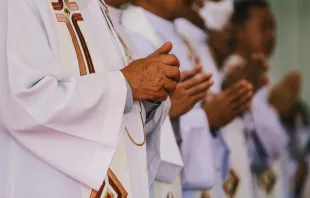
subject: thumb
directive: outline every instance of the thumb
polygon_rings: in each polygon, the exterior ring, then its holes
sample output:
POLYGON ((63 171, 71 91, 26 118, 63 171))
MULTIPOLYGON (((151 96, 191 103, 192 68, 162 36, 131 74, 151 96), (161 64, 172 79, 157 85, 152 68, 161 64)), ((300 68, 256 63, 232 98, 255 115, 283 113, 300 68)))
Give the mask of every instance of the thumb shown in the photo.
POLYGON ((156 51, 149 55, 150 56, 160 55, 164 54, 168 54, 172 49, 172 43, 170 42, 166 42, 166 43, 156 50, 156 51))

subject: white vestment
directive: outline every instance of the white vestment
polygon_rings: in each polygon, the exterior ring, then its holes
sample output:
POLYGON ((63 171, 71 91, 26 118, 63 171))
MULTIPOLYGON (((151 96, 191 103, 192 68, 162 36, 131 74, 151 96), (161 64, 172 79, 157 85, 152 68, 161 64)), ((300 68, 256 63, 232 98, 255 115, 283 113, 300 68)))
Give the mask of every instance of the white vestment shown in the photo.
MULTIPOLYGON (((214 163, 212 160, 211 144, 210 139, 211 139, 207 120, 205 113, 199 104, 186 114, 182 116, 180 120, 181 126, 181 134, 182 138, 181 151, 185 166, 182 172, 182 176, 183 188, 188 188, 207 189, 213 186, 214 180, 214 163)), ((145 53, 150 53, 167 41, 171 41, 173 45, 172 53, 176 55, 179 59, 181 64, 180 68, 182 71, 192 69, 195 65, 189 60, 189 50, 175 28, 173 23, 161 18, 138 7, 131 7, 124 11, 123 18, 123 23, 127 30, 130 31, 132 40, 140 51, 141 56, 145 56, 145 53)))
MULTIPOLYGON (((213 86, 211 88, 212 93, 217 93, 221 91, 220 84, 222 80, 222 73, 218 69, 214 61, 211 53, 207 45, 207 34, 200 29, 184 19, 178 19, 175 23, 177 27, 178 31, 188 42, 192 49, 196 52, 203 67, 205 72, 208 72, 212 73, 212 78, 214 82, 213 86)), ((227 146, 226 142, 223 138, 223 134, 221 130, 220 130, 215 133, 217 133, 217 137, 211 139, 212 144, 213 156, 214 163, 216 168, 215 183, 214 187, 208 191, 210 197, 216 198, 224 196, 223 183, 225 179, 228 172, 229 162, 229 150, 227 146)), ((197 197, 201 197, 200 193, 196 192, 195 195, 197 197)))
POLYGON ((153 183, 154 193, 154 198, 166 198, 169 194, 173 197, 182 197, 181 190, 182 189, 181 185, 180 170, 183 165, 183 161, 174 135, 172 126, 170 121, 171 120, 167 118, 164 123, 161 130, 163 131, 161 138, 161 146, 160 150, 161 156, 161 162, 158 169, 155 179, 153 183), (178 168, 175 167, 180 167, 178 168))
MULTIPOLYGON (((8 163, 2 163, 9 160, 8 152, 9 146, 9 141, 6 134, 5 135, 4 130, 1 123, 2 118, 2 114, 0 112, 0 143, 1 147, 0 152, 0 164, 1 162, 0 169, 0 197, 5 197, 6 187, 6 182, 8 174, 8 163)), ((7 7, 8 1, 3 1, 0 7, 0 23, 1 27, 0 32, 0 67, 1 71, 2 71, 3 66, 4 68, 7 63, 6 51, 7 33, 7 7)), ((0 72, 0 79, 4 79, 5 73, 3 72, 0 72)), ((0 82, 0 90, 3 90, 4 83, 0 82)), ((0 100, 0 104, 3 104, 4 101, 0 100)))
MULTIPOLYGON (((270 167, 267 171, 272 178, 274 184, 269 186, 272 192, 267 192, 266 188, 261 185, 258 184, 260 180, 258 179, 256 175, 253 175, 253 184, 256 197, 286 197, 283 195, 288 195, 288 188, 285 175, 287 160, 285 160, 286 156, 285 152, 286 152, 288 138, 282 125, 280 122, 279 116, 273 107, 269 105, 268 100, 269 91, 269 87, 263 87, 254 95, 251 109, 252 119, 257 137, 266 156, 267 156, 266 163, 270 167)), ((236 55, 231 55, 227 60, 225 64, 225 69, 232 67, 244 61, 240 56, 236 55)), ((251 161, 256 161, 255 156, 253 156, 253 151, 249 146, 249 154, 251 157, 251 161)))
MULTIPOLYGON (((97 0, 60 1, 54 0, 11 0, 4 3, 8 3, 8 15, 7 43, 4 62, 1 66, 1 88, 3 95, 0 105, 1 109, 1 137, 6 142, 0 145, 0 161, 4 162, 0 173, 6 173, 0 180, 1 188, 0 197, 25 198, 31 197, 60 198, 74 197, 79 198, 90 198, 98 190, 103 187, 102 197, 109 193, 115 196, 124 197, 145 198, 149 196, 146 154, 146 146, 136 146, 129 138, 129 134, 136 143, 144 142, 144 133, 142 120, 145 120, 144 109, 136 102, 131 111, 123 116, 128 90, 125 78, 118 70, 124 67, 126 63, 125 53, 97 0), (87 62, 88 68, 84 68, 86 73, 96 73, 80 76, 83 63, 87 62), (93 67, 91 71, 89 53, 92 59, 93 67), (126 126, 128 134, 124 131, 126 126), (86 48, 90 51, 87 55, 86 48)), ((155 128, 159 130, 168 111, 164 112, 155 128)))
MULTIPOLYGON (((147 147, 147 155, 149 167, 149 183, 153 186, 152 191, 150 196, 153 196, 152 192, 154 191, 154 197, 166 197, 168 193, 172 193, 174 197, 180 197, 181 188, 181 184, 179 180, 173 183, 176 177, 177 171, 173 171, 173 169, 179 169, 183 166, 183 162, 179 151, 176 142, 171 124, 169 119, 166 119, 162 127, 158 132, 154 132, 148 136, 147 147), (156 181, 152 184, 155 177, 156 181), (163 130, 162 134, 158 133, 163 130)), ((121 38, 126 44, 129 48, 132 58, 136 59, 138 57, 137 52, 135 46, 130 39, 125 28, 123 26, 121 21, 123 10, 114 8, 109 6, 110 10, 110 15, 115 27, 118 31, 121 38)), ((154 120, 158 119, 156 114, 154 120)), ((164 111, 168 110, 166 108, 164 111)))
MULTIPOLYGON (((170 121, 166 119, 161 128, 156 127, 157 123, 161 118, 162 111, 164 111, 164 114, 167 115, 170 108, 170 103, 169 98, 165 103, 160 106, 153 118, 152 121, 148 122, 145 127, 148 134, 147 139, 147 156, 148 164, 149 182, 150 186, 154 179, 157 172, 163 169, 163 165, 164 161, 172 157, 172 163, 176 166, 182 167, 183 163, 179 152, 177 148, 171 127, 170 121), (170 148, 170 152, 164 152, 167 148, 167 143, 170 148), (166 156, 161 156, 161 152, 162 153, 166 154, 166 156), (165 131, 162 134, 161 131, 165 131)), ((118 33, 118 35, 121 40, 124 47, 131 59, 136 59, 140 56, 137 53, 138 51, 135 46, 127 32, 122 23, 122 18, 123 10, 108 6, 110 11, 111 20, 113 21, 114 26, 118 33)), ((172 172, 169 172, 172 177, 176 173, 172 172)), ((167 177, 167 173, 167 172, 163 174, 167 177)))

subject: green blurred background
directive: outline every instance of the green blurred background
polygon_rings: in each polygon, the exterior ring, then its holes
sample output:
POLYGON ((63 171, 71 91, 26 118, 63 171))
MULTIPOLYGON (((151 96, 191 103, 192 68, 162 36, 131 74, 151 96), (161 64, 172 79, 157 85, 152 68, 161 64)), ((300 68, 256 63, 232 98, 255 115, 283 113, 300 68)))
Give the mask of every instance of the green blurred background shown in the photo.
POLYGON ((270 2, 277 20, 278 31, 277 34, 277 46, 276 51, 273 58, 272 57, 271 66, 272 66, 271 71, 272 77, 276 80, 280 80, 283 74, 291 69, 298 69, 302 74, 303 79, 302 96, 309 105, 310 101, 310 89, 306 86, 310 84, 310 67, 309 63, 310 57, 310 0, 269 0, 270 2))

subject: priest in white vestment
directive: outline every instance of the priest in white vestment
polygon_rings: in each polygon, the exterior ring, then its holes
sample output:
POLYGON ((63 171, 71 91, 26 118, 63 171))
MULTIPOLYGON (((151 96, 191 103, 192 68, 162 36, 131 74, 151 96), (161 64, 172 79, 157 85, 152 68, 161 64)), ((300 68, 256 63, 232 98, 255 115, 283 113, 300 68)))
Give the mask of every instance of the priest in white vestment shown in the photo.
POLYGON ((288 139, 284 129, 280 122, 279 113, 275 105, 270 100, 270 86, 264 84, 269 83, 266 81, 265 70, 267 69, 264 57, 270 57, 273 51, 275 38, 275 27, 274 19, 270 10, 267 2, 260 0, 253 0, 236 3, 234 14, 232 19, 236 29, 236 49, 233 55, 226 61, 225 68, 228 72, 232 68, 239 65, 244 65, 246 70, 252 70, 247 76, 253 85, 256 92, 253 101, 251 113, 246 115, 248 132, 246 136, 251 137, 248 142, 249 152, 251 160, 252 170, 254 173, 254 188, 257 197, 264 197, 269 196, 280 197, 284 197, 288 195, 288 184, 286 180, 285 173, 286 169, 281 167, 286 165, 285 158, 283 163, 283 153, 285 153, 288 139), (249 125, 251 119, 254 125, 249 125), (250 74, 263 74, 261 75, 252 75, 250 74))
MULTIPOLYGON (((174 148, 170 149, 172 158, 177 159, 176 163, 172 165, 175 170, 170 172, 177 172, 182 168, 183 164, 180 154, 177 148, 176 141, 174 137, 173 131, 171 129, 171 125, 169 121, 165 120, 161 130, 156 130, 156 132, 148 133, 148 131, 151 131, 158 122, 161 117, 161 110, 154 111, 161 103, 151 103, 147 101, 142 102, 146 108, 150 113, 149 113, 154 119, 149 121, 146 125, 147 135, 147 142, 146 144, 148 165, 149 185, 151 185, 153 181, 161 163, 166 160, 163 157, 160 150, 167 149, 166 144, 175 145, 174 148), (162 131, 164 133, 159 133, 162 131)), ((119 1, 114 0, 112 1, 105 1, 108 5, 109 11, 109 16, 110 16, 114 26, 117 30, 118 36, 124 47, 127 55, 132 61, 138 58, 137 51, 134 44, 131 40, 126 30, 123 26, 121 21, 122 17, 123 10, 119 7, 128 1, 121 0, 119 1)), ((165 107, 164 111, 166 112, 169 111, 170 105, 161 105, 160 107, 165 107)))
MULTIPOLYGON (((156 175, 157 178, 164 182, 160 182, 155 183, 154 189, 155 197, 166 197, 170 193, 176 197, 180 197, 181 190, 179 180, 176 181, 174 185, 168 183, 176 178, 176 174, 180 171, 183 166, 183 161, 180 154, 170 121, 169 119, 166 119, 162 127, 157 133, 153 132, 147 136, 147 153, 149 177, 149 182, 152 191, 153 191, 153 187, 152 184, 156 175), (163 133, 158 133, 160 130, 163 133)), ((127 53, 131 58, 133 60, 139 56, 136 53, 135 45, 133 44, 127 34, 126 30, 123 26, 121 21, 123 10, 119 7, 128 1, 121 0, 117 1, 113 0, 114 1, 105 1, 108 5, 109 9, 109 13, 114 26, 118 31, 118 35, 123 44, 127 53)), ((154 116, 153 122, 149 122, 145 127, 151 129, 154 127, 150 124, 156 124, 161 115, 159 110, 154 116)), ((148 103, 148 108, 152 109, 157 108, 152 103, 148 103)), ((176 108, 182 108, 182 106, 179 106, 176 108)), ((179 88, 178 87, 176 91, 177 93, 179 88)), ((151 196, 154 194, 151 192, 151 196)), ((185 104, 181 104, 182 105, 187 105, 185 104)))
MULTIPOLYGON (((226 24, 232 12, 232 1, 222 1, 220 2, 206 2, 203 8, 201 9, 200 14, 206 23, 206 27, 210 33, 207 40, 206 32, 200 29, 195 26, 184 19, 177 21, 178 28, 181 33, 185 35, 194 50, 198 52, 201 61, 204 66, 206 71, 212 71, 214 80, 214 86, 212 91, 215 93, 221 93, 221 84, 223 76, 221 69, 223 62, 232 50, 230 45, 232 37, 228 25, 226 24), (205 16, 209 16, 208 20, 205 16)), ((224 123, 217 133, 217 139, 221 138, 230 148, 229 162, 227 159, 219 164, 217 178, 217 182, 214 188, 209 193, 211 197, 227 197, 232 196, 237 197, 241 197, 245 196, 250 197, 253 193, 251 189, 251 180, 249 177, 250 174, 249 163, 243 136, 243 131, 238 129, 243 126, 241 121, 236 119, 226 127, 224 123), (231 146, 231 142, 235 142, 240 147, 236 148, 231 146), (233 188, 228 188, 230 184, 233 188)), ((245 103, 239 107, 244 111, 249 104, 245 103)), ((222 148, 218 146, 213 149, 218 152, 222 148)), ((227 106, 226 113, 229 113, 229 106, 227 106)), ((222 154, 223 160, 225 155, 222 154)), ((209 118, 212 115, 208 114, 209 118)), ((237 113, 234 117, 238 115, 237 113)))
MULTIPOLYGON (((2 162, 0 183, 1 187, 0 196, 17 198, 26 197, 55 197, 59 198, 76 197, 84 198, 109 196, 143 198, 148 197, 149 193, 145 145, 147 131, 160 130, 162 123, 169 111, 159 107, 160 117, 148 130, 145 125, 151 122, 157 107, 149 112, 145 101, 165 101, 169 94, 173 93, 180 77, 178 68, 179 62, 175 56, 168 54, 172 46, 169 42, 149 57, 132 62, 128 67, 124 68, 128 63, 128 57, 108 16, 108 9, 103 1, 94 0, 90 1, 82 0, 77 1, 49 0, 43 1, 21 0, 10 0, 3 3, 8 4, 2 12, 8 24, 6 31, 1 36, 1 41, 8 41, 1 46, 1 88, 3 95, 0 105, 1 109, 1 140, 5 143, 0 145, 0 161, 2 162), (163 84, 158 82, 158 78, 165 79, 163 84), (144 78, 151 74, 153 78, 144 78)), ((163 102, 161 105, 170 105, 163 102)))
MULTIPOLYGON (((122 21, 124 25, 131 33, 132 40, 140 51, 140 54, 147 53, 168 40, 170 40, 174 45, 174 49, 173 53, 180 57, 181 70, 191 70, 197 66, 197 62, 192 57, 187 45, 177 31, 173 23, 173 19, 180 17, 179 14, 180 10, 176 10, 177 14, 173 10, 183 8, 185 2, 164 1, 150 3, 146 1, 135 1, 136 5, 141 5, 142 7, 133 6, 124 11, 122 21), (169 10, 172 9, 171 16, 169 10), (158 11, 162 9, 163 12, 158 11)), ((211 149, 211 135, 209 129, 206 115, 200 104, 197 104, 194 108, 180 118, 181 135, 182 139, 181 146, 181 151, 185 165, 182 176, 183 188, 192 186, 198 189, 207 189, 213 186, 215 169, 211 149), (195 174, 190 173, 195 170, 197 170, 195 174), (205 153, 203 157, 201 157, 201 153, 205 153), (198 152, 191 152, 195 150, 198 152)), ((198 74, 197 77, 198 79, 201 74, 198 74)))

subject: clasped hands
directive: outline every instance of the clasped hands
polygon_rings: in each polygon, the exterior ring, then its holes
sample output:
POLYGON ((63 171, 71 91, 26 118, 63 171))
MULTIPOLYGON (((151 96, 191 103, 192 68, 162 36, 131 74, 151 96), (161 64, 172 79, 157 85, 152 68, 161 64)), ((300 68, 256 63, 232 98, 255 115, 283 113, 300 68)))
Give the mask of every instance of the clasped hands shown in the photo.
POLYGON ((233 119, 237 114, 246 110, 250 107, 250 99, 252 95, 252 86, 244 80, 234 83, 231 87, 226 89, 219 94, 214 94, 208 93, 208 89, 212 86, 211 74, 202 73, 202 66, 197 66, 190 71, 180 72, 179 67, 180 63, 176 56, 169 54, 172 48, 172 44, 168 42, 146 58, 136 60, 121 70, 131 87, 134 100, 141 100, 164 101, 170 96, 172 106, 169 113, 171 119, 179 117, 192 109, 197 102, 203 102, 202 108, 208 116, 210 126, 215 128, 227 123, 233 119))
POLYGON ((203 100, 205 97, 209 88, 213 83, 211 80, 211 74, 202 73, 202 67, 198 66, 190 71, 181 73, 179 69, 180 64, 179 61, 175 55, 169 54, 172 48, 172 44, 169 41, 153 53, 148 56, 148 57, 136 60, 121 70, 121 71, 128 82, 132 90, 133 100, 165 101, 170 95, 172 106, 169 114, 171 118, 179 117, 189 111, 199 101, 203 100))

